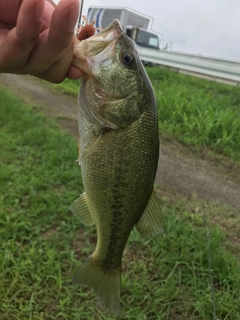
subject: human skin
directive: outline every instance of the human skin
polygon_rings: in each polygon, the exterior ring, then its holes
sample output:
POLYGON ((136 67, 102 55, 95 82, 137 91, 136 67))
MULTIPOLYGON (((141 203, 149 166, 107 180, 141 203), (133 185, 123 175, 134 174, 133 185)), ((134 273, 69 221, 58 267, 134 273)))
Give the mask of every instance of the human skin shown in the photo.
POLYGON ((74 34, 74 30, 77 22, 79 9, 79 0, 61 0, 55 8, 52 1, 40 0, 0 0, 0 73, 30 74, 54 83, 60 83, 67 77, 73 79, 77 79, 81 77, 83 71, 72 65, 73 51, 74 44, 78 42, 77 38, 74 34))

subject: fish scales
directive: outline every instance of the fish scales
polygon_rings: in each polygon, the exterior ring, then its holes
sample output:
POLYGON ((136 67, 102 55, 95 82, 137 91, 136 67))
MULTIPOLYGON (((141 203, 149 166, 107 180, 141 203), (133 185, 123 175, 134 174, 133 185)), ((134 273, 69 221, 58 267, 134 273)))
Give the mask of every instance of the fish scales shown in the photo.
POLYGON ((153 89, 133 43, 121 29, 118 21, 114 20, 110 26, 93 37, 82 41, 75 51, 74 64, 85 72, 83 78, 79 96, 79 113, 78 118, 80 137, 79 156, 85 193, 72 204, 70 208, 86 225, 96 224, 97 232, 97 243, 95 251, 80 267, 76 272, 73 279, 74 283, 90 285, 96 290, 99 300, 103 307, 116 314, 119 312, 120 288, 123 251, 130 233, 135 225, 139 232, 146 237, 155 236, 163 232, 162 219, 157 199, 153 187, 158 163, 159 151, 158 117, 156 102, 153 89))
POLYGON ((155 172, 151 169, 156 168, 157 164, 152 154, 158 155, 158 139, 153 141, 151 131, 157 130, 156 117, 148 116, 147 110, 141 117, 139 121, 132 124, 129 128, 104 133, 98 146, 94 152, 86 159, 81 162, 83 184, 88 197, 91 210, 94 214, 98 228, 98 246, 96 251, 101 253, 101 259, 105 267, 115 267, 120 265, 123 250, 130 232, 144 210, 150 197, 155 176, 155 172), (152 130, 145 130, 147 124, 152 130), (106 219, 111 223, 106 226, 106 219), (137 160, 133 162, 133 156, 137 160), (103 240, 101 235, 104 235, 103 240), (96 157, 98 160, 96 164, 96 157))

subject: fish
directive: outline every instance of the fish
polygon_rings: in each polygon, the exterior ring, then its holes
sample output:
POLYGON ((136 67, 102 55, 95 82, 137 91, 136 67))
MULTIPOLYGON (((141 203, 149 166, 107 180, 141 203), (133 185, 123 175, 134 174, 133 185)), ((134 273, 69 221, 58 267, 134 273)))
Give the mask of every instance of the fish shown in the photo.
POLYGON ((87 39, 82 40, 74 49, 73 64, 84 71, 79 93, 78 124, 80 137, 79 144, 79 163, 81 168, 84 193, 71 204, 70 210, 87 226, 96 224, 97 233, 97 242, 95 250, 82 264, 73 275, 73 283, 87 285, 95 290, 101 306, 110 312, 116 315, 120 313, 120 303, 122 260, 124 249, 130 234, 134 226, 145 238, 154 237, 163 233, 163 219, 160 206, 154 188, 154 183, 158 162, 159 150, 158 112, 153 88, 142 63, 134 43, 123 31, 118 20, 114 20, 109 26, 87 39))

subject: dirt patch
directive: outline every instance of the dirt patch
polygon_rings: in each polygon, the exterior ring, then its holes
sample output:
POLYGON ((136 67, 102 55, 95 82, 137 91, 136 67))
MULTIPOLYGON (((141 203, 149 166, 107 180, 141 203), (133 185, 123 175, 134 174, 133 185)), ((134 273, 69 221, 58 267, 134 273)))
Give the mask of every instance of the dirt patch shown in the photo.
POLYGON ((235 208, 240 208, 240 191, 239 168, 235 168, 235 177, 231 165, 222 165, 216 161, 201 158, 199 155, 190 152, 187 148, 176 142, 170 143, 162 139, 161 148, 161 152, 156 181, 162 189, 164 187, 180 195, 190 195, 194 194, 203 199, 220 201, 224 204, 229 205, 235 208))
POLYGON ((66 95, 54 92, 46 85, 44 81, 33 77, 7 74, 0 74, 0 83, 6 85, 9 89, 15 93, 17 97, 24 101, 26 103, 31 105, 40 111, 52 116, 55 116, 60 120, 58 121, 63 123, 63 127, 66 127, 72 134, 77 135, 78 131, 77 120, 76 121, 77 113, 77 105, 76 98, 71 97, 70 95, 66 95), (64 123, 68 123, 65 126, 64 123))
MULTIPOLYGON (((168 190, 180 195, 189 196, 195 193, 199 198, 210 200, 217 200, 236 209, 240 209, 240 171, 239 167, 235 167, 223 161, 215 161, 203 158, 196 153, 191 152, 188 148, 176 142, 170 142, 161 138, 161 148, 158 171, 156 178, 156 184, 158 189, 168 190)), ((70 96, 54 92, 42 81, 32 77, 12 75, 0 75, 1 82, 12 90, 19 97, 24 101, 32 105, 43 112, 56 117, 62 127, 76 137, 78 136, 77 115, 77 99, 70 96)))

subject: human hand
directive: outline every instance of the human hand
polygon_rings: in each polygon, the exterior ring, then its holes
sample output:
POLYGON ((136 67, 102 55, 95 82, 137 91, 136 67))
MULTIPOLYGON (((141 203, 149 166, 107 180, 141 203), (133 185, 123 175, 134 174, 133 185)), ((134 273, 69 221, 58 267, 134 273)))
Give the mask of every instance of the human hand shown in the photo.
POLYGON ((48 81, 58 83, 63 81, 66 77, 77 79, 82 75, 82 71, 71 64, 73 56, 73 46, 78 42, 77 37, 73 34, 78 17, 79 7, 79 0, 60 0, 59 4, 55 8, 48 2, 44 0, 0 0, 0 72, 4 73, 31 74, 48 81))

